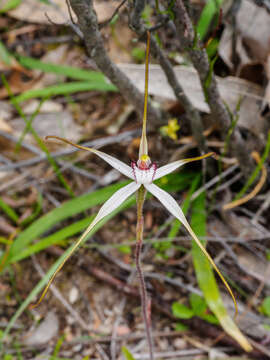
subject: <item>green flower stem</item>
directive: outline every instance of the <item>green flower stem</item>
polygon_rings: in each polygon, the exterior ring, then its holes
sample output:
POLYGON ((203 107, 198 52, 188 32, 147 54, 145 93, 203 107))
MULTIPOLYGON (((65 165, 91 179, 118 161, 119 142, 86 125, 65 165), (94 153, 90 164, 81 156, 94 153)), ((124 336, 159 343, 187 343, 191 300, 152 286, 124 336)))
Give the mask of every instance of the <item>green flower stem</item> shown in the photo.
POLYGON ((151 316, 149 304, 145 282, 140 260, 141 253, 143 242, 143 229, 144 225, 143 210, 143 206, 145 198, 146 192, 147 192, 143 185, 138 189, 137 196, 137 217, 136 240, 136 244, 135 257, 136 267, 138 275, 140 285, 141 303, 142 311, 145 327, 146 334, 149 348, 150 360, 154 360, 153 349, 153 340, 151 326, 151 316))

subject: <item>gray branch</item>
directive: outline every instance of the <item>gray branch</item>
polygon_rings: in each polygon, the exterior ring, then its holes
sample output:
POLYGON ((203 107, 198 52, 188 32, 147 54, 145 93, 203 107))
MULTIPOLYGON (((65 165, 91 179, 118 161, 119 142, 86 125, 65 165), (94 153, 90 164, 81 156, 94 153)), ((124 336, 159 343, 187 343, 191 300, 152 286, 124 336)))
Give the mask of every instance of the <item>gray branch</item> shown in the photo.
MULTIPOLYGON (((172 88, 176 97, 180 103, 184 106, 187 115, 191 122, 192 133, 201 151, 206 152, 207 148, 206 149, 205 139, 203 133, 203 126, 200 114, 198 110, 193 106, 189 99, 185 94, 184 91, 177 78, 170 62, 158 44, 155 38, 151 35, 150 45, 151 47, 151 54, 157 59, 165 74, 168 82, 172 88)), ((144 7, 144 0, 135 0, 134 3, 134 7, 130 14, 130 18, 129 20, 130 26, 138 35, 142 40, 146 40, 146 28, 142 22, 141 17, 141 13, 144 7)))
MULTIPOLYGON (((131 104, 132 104, 141 117, 143 113, 143 107, 144 99, 143 95, 132 83, 129 79, 110 59, 104 46, 102 36, 99 30, 97 16, 93 6, 93 0, 69 0, 70 4, 78 19, 78 24, 83 34, 86 47, 90 56, 95 62, 98 67, 119 90, 123 97, 131 104)), ((160 125, 162 122, 162 116, 161 111, 155 108, 150 104, 148 108, 148 117, 152 125, 160 125)))
MULTIPOLYGON (((223 137, 225 138, 231 126, 231 118, 221 98, 218 88, 215 76, 211 72, 207 54, 205 49, 198 39, 196 39, 192 23, 182 0, 175 0, 174 9, 175 18, 174 20, 181 48, 187 51, 194 66, 198 73, 202 88, 205 92, 207 101, 211 110, 212 120, 213 124, 217 125, 223 137), (210 84, 206 87, 205 85, 209 76, 211 74, 210 84)), ((236 127, 231 137, 230 146, 232 153, 238 160, 243 173, 247 176, 251 172, 254 167, 254 163, 238 128, 236 127)))

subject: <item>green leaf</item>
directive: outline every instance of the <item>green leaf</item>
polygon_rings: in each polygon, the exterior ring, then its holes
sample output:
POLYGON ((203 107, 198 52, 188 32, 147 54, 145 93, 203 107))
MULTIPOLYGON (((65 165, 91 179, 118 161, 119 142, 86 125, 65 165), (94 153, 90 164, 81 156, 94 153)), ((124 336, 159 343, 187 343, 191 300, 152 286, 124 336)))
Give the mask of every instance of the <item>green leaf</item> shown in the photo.
POLYGON ((186 331, 188 330, 188 326, 182 323, 178 322, 177 323, 175 326, 175 330, 178 331, 186 331))
MULTIPOLYGON (((17 238, 15 239, 10 251, 9 259, 8 263, 14 262, 14 259, 19 256, 20 252, 26 249, 32 241, 36 239, 46 231, 50 229, 61 221, 86 210, 94 206, 99 205, 107 200, 112 194, 123 186, 127 184, 127 181, 119 184, 115 184, 89 194, 86 194, 78 197, 67 202, 43 216, 19 234, 17 238)), ((51 239, 49 238, 48 243, 51 239)))
POLYGON ((172 305, 172 311, 174 316, 181 319, 189 319, 193 317, 194 315, 194 314, 193 310, 182 304, 178 302, 174 302, 172 305))
POLYGON ((7 0, 4 4, 4 6, 0 8, 0 14, 2 14, 17 7, 19 4, 20 6, 21 0, 7 0))
POLYGON ((3 360, 13 360, 13 356, 10 354, 6 354, 5 353, 4 358, 3 360))
POLYGON ((4 212, 5 212, 8 217, 16 223, 17 223, 17 222, 19 218, 19 217, 13 209, 0 197, 0 209, 1 207, 4 212))
POLYGON ((215 325, 219 325, 219 322, 215 315, 211 314, 204 314, 199 317, 211 324, 215 325))
MULTIPOLYGON (((96 82, 108 84, 109 83, 105 76, 101 72, 85 70, 80 68, 70 66, 54 64, 55 63, 46 63, 36 59, 19 55, 15 56, 21 65, 30 69, 40 70, 47 73, 54 73, 59 75, 63 75, 71 79, 79 80, 87 82, 96 82)), ((114 87, 115 91, 117 89, 114 87)))
POLYGON ((36 243, 27 247, 21 251, 17 252, 8 262, 13 263, 20 261, 53 245, 60 245, 64 243, 64 240, 69 238, 83 231, 90 223, 93 219, 95 215, 91 216, 92 217, 87 217, 68 226, 67 226, 60 230, 40 240, 36 243))
POLYGON ((122 346, 122 352, 124 355, 126 359, 127 360, 135 360, 135 359, 128 349, 124 346, 122 346))
POLYGON ((67 95, 78 92, 87 91, 94 91, 92 90, 101 91, 117 91, 114 85, 104 82, 95 81, 89 82, 84 81, 82 82, 77 82, 70 82, 62 84, 54 85, 41 89, 30 90, 26 91, 18 96, 14 97, 14 102, 19 103, 34 98, 40 97, 42 98, 46 97, 47 98, 60 95, 67 95))
POLYGON ((222 5, 222 0, 208 0, 202 12, 199 20, 197 26, 197 31, 199 34, 201 39, 204 39, 207 34, 209 28, 211 24, 213 17, 217 14, 218 14, 221 3, 222 5))
POLYGON ((265 298, 261 306, 262 310, 264 314, 270 317, 270 296, 269 296, 265 298))
POLYGON ((141 48, 137 47, 136 47, 134 48, 133 48, 131 53, 133 58, 138 62, 142 62, 144 60, 145 54, 145 50, 141 48))
POLYGON ((127 255, 131 254, 131 247, 127 245, 122 245, 118 246, 118 251, 122 253, 122 254, 126 254, 127 255))
MULTIPOLYGON (((215 279, 213 270, 209 262, 194 240, 192 240, 192 253, 195 270, 198 283, 208 305, 211 310, 217 317, 225 331, 237 341, 246 351, 250 351, 252 348, 233 320, 229 316, 221 298, 217 284, 215 279)), ((191 226, 198 237, 204 237, 207 235, 206 226, 207 217, 205 205, 205 193, 202 193, 193 203, 192 211, 191 226)), ((201 242, 205 245, 205 241, 201 242)))
POLYGON ((190 304, 193 311, 195 315, 200 316, 204 313, 205 313, 206 309, 207 309, 207 305, 204 299, 200 296, 194 293, 191 293, 189 299, 190 304))

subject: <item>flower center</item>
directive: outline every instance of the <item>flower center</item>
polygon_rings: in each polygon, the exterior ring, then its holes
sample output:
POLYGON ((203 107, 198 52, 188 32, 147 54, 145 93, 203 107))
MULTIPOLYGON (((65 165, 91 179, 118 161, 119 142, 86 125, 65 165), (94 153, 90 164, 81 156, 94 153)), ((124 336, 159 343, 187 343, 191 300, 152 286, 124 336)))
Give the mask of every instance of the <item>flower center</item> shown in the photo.
POLYGON ((151 163, 150 157, 147 155, 142 155, 137 162, 138 163, 132 162, 131 166, 133 170, 134 179, 136 183, 145 184, 150 184, 153 182, 157 167, 155 163, 151 163))
POLYGON ((151 160, 149 156, 147 155, 141 155, 138 161, 137 162, 137 167, 141 170, 148 170, 150 168, 151 164, 151 160))

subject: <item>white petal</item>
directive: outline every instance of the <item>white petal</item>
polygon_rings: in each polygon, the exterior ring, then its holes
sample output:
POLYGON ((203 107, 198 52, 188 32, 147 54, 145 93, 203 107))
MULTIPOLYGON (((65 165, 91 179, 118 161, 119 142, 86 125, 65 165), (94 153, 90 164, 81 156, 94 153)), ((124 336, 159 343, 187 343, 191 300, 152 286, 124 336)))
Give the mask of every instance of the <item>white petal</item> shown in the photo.
POLYGON ((185 161, 181 160, 179 160, 174 162, 173 162, 163 166, 159 168, 157 168, 155 175, 154 180, 158 179, 172 172, 181 166, 185 164, 185 161))
POLYGON ((133 172, 131 166, 126 165, 126 164, 114 157, 98 150, 94 149, 88 149, 97 155, 109 164, 114 168, 124 175, 133 180, 134 180, 133 172))
POLYGON ((105 202, 92 222, 84 232, 72 249, 69 255, 65 260, 65 262, 68 258, 75 250, 85 238, 98 222, 108 215, 121 205, 124 201, 136 191, 141 185, 134 182, 131 182, 131 183, 125 186, 117 191, 105 202))
POLYGON ((144 185, 146 189, 156 197, 172 215, 176 217, 185 227, 189 227, 189 225, 182 210, 174 198, 168 193, 160 188, 156 185, 152 183, 153 184, 146 184, 144 185))
POLYGON ((131 183, 120 189, 113 194, 103 205, 100 209, 97 215, 81 236, 66 255, 61 264, 59 265, 50 279, 38 301, 34 306, 35 307, 39 305, 58 272, 60 271, 66 262, 79 246, 89 233, 94 227, 97 223, 112 212, 117 208, 130 196, 142 185, 132 182, 131 183))
MULTIPOLYGON (((235 303, 236 304, 234 296, 228 284, 211 257, 191 228, 182 210, 174 198, 169 194, 165 191, 159 188, 159 187, 152 183, 153 184, 148 184, 144 185, 147 190, 151 193, 164 205, 166 209, 182 223, 190 234, 211 264, 223 282, 235 303)), ((237 304, 236 307, 237 309, 237 304)))
POLYGON ((68 140, 57 136, 46 136, 45 139, 56 139, 62 141, 80 149, 81 149, 94 153, 108 163, 114 168, 124 175, 133 180, 134 180, 133 172, 131 166, 126 165, 126 164, 114 157, 98 150, 75 144, 68 140))
POLYGON ((155 175, 154 180, 158 179, 176 170, 176 169, 189 162, 191 162, 203 159, 210 156, 213 156, 214 154, 215 153, 211 152, 204 155, 197 157, 186 159, 176 161, 163 166, 157 169, 155 175))

